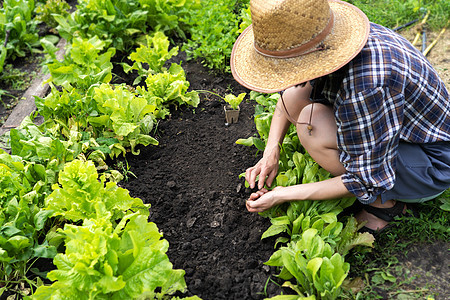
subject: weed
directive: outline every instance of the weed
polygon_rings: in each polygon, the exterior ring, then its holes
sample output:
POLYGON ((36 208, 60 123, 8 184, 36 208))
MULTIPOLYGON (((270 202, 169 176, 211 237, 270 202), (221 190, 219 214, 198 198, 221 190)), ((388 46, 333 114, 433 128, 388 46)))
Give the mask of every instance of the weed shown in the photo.
POLYGON ((131 170, 130 172, 130 167, 126 159, 123 161, 121 160, 116 162, 116 169, 120 171, 120 172, 123 176, 123 180, 128 183, 129 177, 130 179, 129 175, 134 176, 132 177, 137 178, 137 177, 131 170))

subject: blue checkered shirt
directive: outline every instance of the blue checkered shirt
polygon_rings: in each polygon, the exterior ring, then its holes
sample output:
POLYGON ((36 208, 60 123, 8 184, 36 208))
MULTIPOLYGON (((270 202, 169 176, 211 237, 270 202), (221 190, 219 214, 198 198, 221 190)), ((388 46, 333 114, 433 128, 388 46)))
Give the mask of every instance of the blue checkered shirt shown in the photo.
POLYGON ((319 79, 314 85, 322 81, 323 89, 319 98, 332 103, 338 128, 337 141, 340 152, 340 160, 347 171, 342 177, 343 182, 347 189, 357 197, 359 201, 365 204, 373 202, 379 194, 392 188, 395 182, 395 162, 399 141, 414 143, 431 143, 441 141, 450 141, 450 110, 449 95, 444 83, 424 56, 405 39, 394 32, 382 26, 371 23, 370 33, 366 45, 354 59, 341 70, 319 79))

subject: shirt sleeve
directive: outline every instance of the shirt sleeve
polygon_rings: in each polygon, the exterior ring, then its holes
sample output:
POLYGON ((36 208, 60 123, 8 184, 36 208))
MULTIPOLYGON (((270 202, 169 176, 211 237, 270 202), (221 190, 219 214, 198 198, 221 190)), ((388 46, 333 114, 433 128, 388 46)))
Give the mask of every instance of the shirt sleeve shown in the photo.
POLYGON ((347 189, 356 196, 361 203, 366 204, 373 202, 379 194, 393 187, 395 180, 395 163, 403 117, 404 97, 399 93, 392 93, 387 87, 377 87, 367 89, 343 99, 338 99, 335 106, 335 115, 338 129, 337 138, 338 147, 340 151, 340 160, 347 171, 342 177, 343 182, 347 189))

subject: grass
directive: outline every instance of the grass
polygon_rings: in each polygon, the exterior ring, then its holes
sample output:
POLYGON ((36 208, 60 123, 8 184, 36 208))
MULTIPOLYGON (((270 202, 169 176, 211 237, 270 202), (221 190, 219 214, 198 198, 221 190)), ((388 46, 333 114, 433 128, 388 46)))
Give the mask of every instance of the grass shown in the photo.
POLYGON ((394 28, 400 26, 416 19, 422 19, 425 12, 429 11, 430 13, 427 24, 431 30, 440 30, 446 25, 449 20, 450 10, 450 1, 446 0, 348 0, 348 2, 360 8, 368 17, 370 21, 390 28, 394 28))
MULTIPOLYGON (((378 236, 371 252, 354 252, 347 261, 351 264, 351 278, 359 278, 360 288, 354 292, 348 290, 344 298, 351 299, 434 299, 435 293, 432 283, 421 286, 415 282, 419 277, 424 275, 413 272, 403 263, 398 260, 407 258, 411 250, 420 246, 426 256, 426 250, 434 244, 438 242, 448 247, 450 240, 450 221, 448 217, 449 213, 441 208, 444 202, 450 203, 450 189, 436 199, 416 206, 417 216, 405 216, 397 218, 392 224, 393 226, 378 236)), ((427 278, 434 278, 432 274, 427 278)), ((441 249, 445 251, 449 249, 441 249)))

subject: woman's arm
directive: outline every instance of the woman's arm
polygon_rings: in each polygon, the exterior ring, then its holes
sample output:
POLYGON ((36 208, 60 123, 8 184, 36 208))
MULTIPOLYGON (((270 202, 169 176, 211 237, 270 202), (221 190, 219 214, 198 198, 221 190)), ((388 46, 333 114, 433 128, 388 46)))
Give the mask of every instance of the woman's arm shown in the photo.
POLYGON ((348 191, 341 180, 341 176, 337 176, 323 181, 297 185, 286 187, 277 187, 271 191, 264 189, 259 190, 258 192, 252 193, 246 204, 248 211, 253 212, 262 212, 274 206, 288 201, 309 200, 323 200, 336 199, 344 197, 352 197, 354 195, 348 191))
MULTIPOLYGON (((255 187, 256 178, 259 174, 258 188, 262 189, 264 185, 271 186, 272 183, 277 174, 278 168, 280 150, 279 146, 282 142, 291 123, 286 116, 284 106, 280 99, 277 104, 272 120, 268 138, 262 159, 254 166, 247 169, 246 172, 245 177, 251 188, 255 187)), ((308 82, 305 86, 299 87, 293 87, 286 90, 283 95, 284 102, 290 116, 297 120, 300 111, 309 103, 309 97, 312 87, 308 82)))

